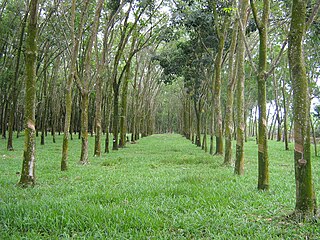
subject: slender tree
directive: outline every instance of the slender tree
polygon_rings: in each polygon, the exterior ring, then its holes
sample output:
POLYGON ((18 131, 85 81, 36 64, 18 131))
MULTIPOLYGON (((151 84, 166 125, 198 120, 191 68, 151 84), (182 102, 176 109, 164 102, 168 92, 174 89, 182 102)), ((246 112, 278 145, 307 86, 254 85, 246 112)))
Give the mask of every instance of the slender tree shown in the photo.
POLYGON ((66 83, 65 92, 65 102, 66 108, 64 125, 64 129, 63 144, 62 151, 61 170, 63 171, 67 170, 68 166, 68 157, 69 139, 70 125, 71 121, 72 103, 72 90, 73 82, 75 78, 76 74, 76 63, 79 50, 79 46, 81 37, 83 32, 83 25, 85 13, 87 9, 88 5, 88 0, 86 3, 82 12, 77 35, 75 33, 76 6, 76 0, 72 0, 70 25, 71 37, 70 37, 72 41, 71 45, 70 54, 70 58, 69 75, 66 83))
POLYGON ((30 13, 28 21, 27 31, 26 46, 26 77, 25 112, 25 132, 24 149, 22 169, 21 176, 19 183, 22 187, 33 186, 35 183, 35 146, 36 142, 35 129, 35 103, 36 81, 36 71, 37 49, 37 41, 36 43, 37 34, 38 0, 30 0, 30 13))
POLYGON ((257 79, 258 85, 258 97, 259 119, 258 126, 259 124, 258 141, 258 189, 263 190, 269 190, 269 161, 268 157, 267 136, 266 99, 266 83, 267 77, 266 73, 267 67, 267 40, 268 24, 270 8, 270 4, 269 0, 263 0, 263 10, 262 17, 263 18, 259 19, 258 14, 254 0, 250 0, 252 10, 256 25, 258 29, 259 33, 259 38, 260 42, 259 47, 259 63, 257 79))
POLYGON ((76 75, 77 85, 80 91, 81 95, 81 137, 82 143, 80 159, 81 164, 88 164, 88 122, 89 100, 90 85, 91 67, 91 62, 93 47, 94 42, 96 41, 100 21, 100 16, 103 4, 103 0, 97 0, 94 19, 94 23, 92 27, 89 35, 88 44, 85 54, 84 58, 84 75, 81 79, 78 75, 76 75))
POLYGON ((223 130, 222 123, 221 102, 221 70, 223 61, 223 57, 226 35, 226 30, 228 29, 230 18, 227 13, 223 18, 222 26, 220 28, 218 20, 217 4, 215 0, 213 8, 215 29, 217 33, 218 43, 218 48, 215 60, 214 61, 214 81, 213 87, 214 105, 215 121, 216 149, 215 154, 219 154, 219 155, 223 154, 223 130))
POLYGON ((234 60, 234 56, 236 48, 236 44, 238 29, 238 21, 236 21, 234 25, 233 30, 230 49, 229 54, 229 66, 228 71, 229 73, 228 78, 229 80, 227 88, 226 114, 225 119, 225 149, 224 164, 226 165, 230 165, 232 161, 232 144, 233 122, 233 111, 234 95, 233 93, 235 88, 236 82, 236 75, 235 77, 236 69, 236 64, 234 60))
POLYGON ((242 175, 244 174, 244 130, 245 126, 244 119, 244 94, 245 70, 244 66, 245 46, 245 31, 244 26, 246 26, 247 20, 247 14, 248 4, 249 4, 248 0, 240 0, 239 3, 240 14, 239 21, 239 31, 237 53, 237 80, 238 78, 237 87, 237 136, 236 151, 235 174, 242 175))

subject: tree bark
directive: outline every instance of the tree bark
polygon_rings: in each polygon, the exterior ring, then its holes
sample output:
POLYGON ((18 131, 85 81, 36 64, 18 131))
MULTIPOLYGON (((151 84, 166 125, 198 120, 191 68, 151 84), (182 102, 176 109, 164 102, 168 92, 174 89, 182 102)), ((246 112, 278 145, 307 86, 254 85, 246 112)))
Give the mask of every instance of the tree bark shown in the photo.
POLYGON ((75 34, 75 18, 76 0, 72 0, 71 15, 71 22, 70 24, 71 28, 72 50, 71 48, 72 54, 70 62, 70 72, 67 81, 65 89, 65 106, 66 110, 65 115, 64 129, 63 142, 62 154, 61 165, 61 170, 65 172, 68 168, 68 160, 69 138, 69 133, 71 120, 72 104, 72 88, 76 73, 76 64, 79 48, 79 41, 81 38, 83 31, 84 14, 83 13, 80 21, 79 28, 77 36, 75 34))
POLYGON ((118 141, 119 135, 118 137, 119 129, 119 85, 116 83, 117 84, 113 84, 113 91, 114 95, 113 96, 113 124, 112 122, 113 128, 113 143, 112 150, 118 150, 118 141))
POLYGON ((309 219, 313 217, 316 211, 315 194, 313 186, 310 147, 310 118, 309 120, 310 105, 308 89, 308 83, 303 51, 303 41, 306 30, 305 22, 307 2, 303 0, 293 0, 292 13, 289 36, 289 47, 288 49, 289 67, 291 75, 293 91, 293 107, 294 129, 294 159, 296 188, 296 200, 295 213, 299 219, 309 219))
POLYGON ((214 103, 215 123, 216 149, 215 154, 222 155, 223 153, 223 133, 222 124, 221 103, 221 71, 223 59, 223 55, 225 43, 225 38, 227 26, 229 25, 229 21, 228 16, 225 17, 222 28, 219 29, 217 18, 218 20, 218 15, 215 6, 213 8, 214 13, 214 17, 219 43, 218 47, 218 51, 214 63, 214 84, 213 88, 214 103))
POLYGON ((30 0, 30 13, 28 22, 26 44, 26 83, 25 106, 25 130, 24 149, 22 169, 19 185, 23 187, 33 186, 35 183, 35 160, 36 162, 35 153, 36 138, 35 135, 35 111, 36 89, 36 71, 37 49, 37 45, 36 41, 37 35, 37 30, 38 0, 30 0))
POLYGON ((244 26, 246 26, 247 18, 248 0, 240 0, 239 3, 240 15, 239 24, 240 28, 240 32, 238 38, 237 60, 238 64, 237 69, 237 80, 238 78, 237 87, 237 132, 236 155, 236 159, 234 172, 238 175, 244 175, 244 129, 245 125, 244 120, 244 93, 245 71, 244 65, 245 49, 245 31, 244 26))
POLYGON ((236 44, 238 29, 238 22, 236 21, 233 27, 233 31, 232 36, 230 49, 229 56, 229 67, 228 71, 229 73, 228 78, 229 80, 227 88, 226 114, 225 119, 225 146, 224 165, 231 165, 232 159, 232 144, 233 122, 233 110, 234 96, 234 92, 236 80, 236 75, 235 77, 236 70, 235 66, 236 66, 234 59, 234 56, 236 48, 236 44))
POLYGON ((257 81, 258 83, 258 106, 259 110, 258 133, 258 190, 269 190, 269 160, 268 156, 267 135, 267 123, 266 96, 266 82, 267 78, 266 74, 267 66, 267 36, 269 15, 270 9, 270 5, 269 0, 263 0, 263 9, 262 18, 258 20, 258 15, 254 0, 250 0, 251 6, 255 21, 259 31, 259 38, 260 42, 259 47, 259 61, 257 81))
POLYGON ((120 139, 119 146, 121 147, 125 147, 126 143, 126 137, 127 129, 126 125, 127 109, 127 104, 128 86, 129 80, 131 72, 131 65, 129 62, 126 72, 125 77, 122 88, 121 107, 120 127, 120 139))
POLYGON ((81 103, 81 137, 82 143, 81 148, 80 163, 84 165, 88 163, 88 129, 89 125, 88 125, 89 97, 89 82, 91 74, 91 59, 92 55, 93 45, 96 40, 99 26, 99 22, 103 3, 103 0, 97 0, 94 19, 94 23, 89 37, 88 45, 85 56, 84 71, 84 76, 82 81, 78 81, 78 86, 82 96, 81 103))

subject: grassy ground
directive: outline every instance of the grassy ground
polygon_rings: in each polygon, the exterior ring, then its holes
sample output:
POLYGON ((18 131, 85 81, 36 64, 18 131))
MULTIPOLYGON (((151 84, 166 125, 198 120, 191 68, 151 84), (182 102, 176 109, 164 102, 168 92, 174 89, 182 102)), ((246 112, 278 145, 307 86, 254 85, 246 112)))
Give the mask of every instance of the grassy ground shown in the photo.
MULTIPOLYGON (((293 160, 293 152, 284 152, 282 143, 270 142, 270 168, 271 190, 267 192, 257 192, 257 147, 254 141, 246 142, 246 174, 242 177, 234 176, 232 167, 221 167, 224 158, 207 154, 179 135, 155 135, 140 140, 138 144, 130 144, 124 149, 104 155, 100 158, 90 157, 90 164, 86 166, 79 165, 80 140, 71 141, 70 153, 69 172, 60 172, 61 136, 55 145, 48 136, 46 146, 37 145, 37 186, 30 189, 21 189, 15 186, 20 177, 15 173, 21 170, 23 138, 15 139, 16 152, 5 151, 6 141, 0 140, 0 232, 0 239, 320 239, 320 223, 305 223, 301 224, 286 221, 284 217, 292 212, 295 202, 295 194, 293 160)), ((320 196, 319 160, 314 158, 314 176, 318 199, 320 196)), ((90 149, 93 150, 93 138, 90 138, 90 149)))

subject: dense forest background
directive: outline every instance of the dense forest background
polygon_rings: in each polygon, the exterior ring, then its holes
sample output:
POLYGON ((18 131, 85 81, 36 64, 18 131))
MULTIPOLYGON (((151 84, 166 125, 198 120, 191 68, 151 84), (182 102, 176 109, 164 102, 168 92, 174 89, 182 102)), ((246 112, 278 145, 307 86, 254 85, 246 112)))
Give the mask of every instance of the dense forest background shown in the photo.
POLYGON ((54 143, 57 134, 62 134, 64 138, 61 157, 61 170, 68 170, 68 146, 70 139, 78 137, 82 141, 80 163, 88 164, 88 148, 94 148, 94 156, 124 147, 129 142, 134 143, 140 138, 156 133, 180 133, 210 154, 223 155, 225 165, 234 164, 236 174, 244 175, 245 155, 244 143, 250 138, 256 139, 259 165, 258 189, 269 190, 268 155, 268 140, 283 141, 284 149, 289 150, 289 141, 295 141, 295 154, 297 189, 297 209, 311 214, 315 208, 311 171, 310 140, 315 146, 315 156, 317 152, 316 142, 320 134, 319 76, 320 72, 320 20, 318 16, 320 1, 310 0, 255 1, 251 0, 228 1, 212 0, 201 1, 193 0, 145 0, 141 1, 103 0, 66 1, 62 0, 18 0, 0 0, 0 126, 2 138, 7 140, 7 150, 14 151, 15 137, 25 136, 24 162, 20 184, 25 185, 34 184, 34 138, 39 135, 43 146, 49 139, 45 137, 50 134, 54 143), (88 144, 89 135, 95 138, 94 147, 88 144), (232 152, 234 140, 237 146, 232 152))

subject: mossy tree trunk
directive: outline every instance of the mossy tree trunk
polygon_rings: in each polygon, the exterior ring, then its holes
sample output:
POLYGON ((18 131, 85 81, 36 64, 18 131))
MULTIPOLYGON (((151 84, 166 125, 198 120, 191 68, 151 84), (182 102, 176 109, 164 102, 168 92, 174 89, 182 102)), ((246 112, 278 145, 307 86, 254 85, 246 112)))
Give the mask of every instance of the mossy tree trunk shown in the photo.
MULTIPOLYGON (((103 86, 102 77, 103 71, 106 67, 107 72, 109 67, 106 63, 109 59, 110 56, 106 54, 110 51, 113 40, 113 36, 114 16, 118 9, 114 9, 111 13, 107 19, 107 22, 104 30, 103 47, 101 60, 100 61, 99 49, 99 45, 97 40, 95 43, 96 57, 96 61, 98 65, 97 70, 97 74, 95 92, 96 90, 95 109, 96 107, 95 116, 95 139, 94 156, 101 157, 101 136, 103 127, 102 124, 102 105, 103 105, 102 101, 103 97, 102 90, 103 86)), ((104 106, 105 112, 104 112, 106 137, 105 152, 109 152, 109 116, 111 111, 110 108, 109 100, 111 93, 109 92, 110 86, 109 82, 107 82, 105 88, 105 94, 107 94, 106 100, 104 106)))
POLYGON ((240 0, 239 3, 240 14, 239 23, 240 28, 239 29, 240 32, 238 37, 237 58, 237 119, 236 152, 236 157, 234 173, 238 175, 244 175, 244 130, 245 126, 244 119, 244 93, 245 71, 244 65, 245 49, 245 38, 244 40, 245 34, 245 27, 247 22, 247 18, 248 0, 240 0))
POLYGON ((37 49, 37 45, 36 41, 37 35, 37 30, 38 0, 30 0, 30 13, 28 23, 26 43, 26 76, 25 83, 26 81, 25 106, 25 132, 24 149, 22 169, 19 185, 23 187, 32 186, 35 184, 35 146, 36 142, 35 129, 35 116, 36 84, 36 71, 37 49))
MULTIPOLYGON (((131 142, 135 142, 136 139, 135 138, 137 126, 136 128, 137 110, 138 101, 137 90, 137 73, 134 79, 132 91, 132 100, 131 107, 132 111, 131 126, 131 142)), ((137 60, 136 69, 135 67, 135 72, 138 73, 139 69, 139 64, 137 60)))
MULTIPOLYGON (((128 60, 125 71, 122 88, 121 103, 121 108, 120 127, 120 136, 119 147, 125 147, 126 143, 126 139, 127 127, 126 123, 127 117, 127 106, 128 88, 131 72, 131 63, 133 55, 135 49, 136 39, 134 36, 132 39, 130 54, 131 55, 128 60)), ((135 76, 136 79, 138 73, 136 71, 135 76)))
POLYGON ((266 92, 266 83, 267 77, 266 73, 267 67, 267 36, 269 15, 270 9, 270 5, 269 0, 263 0, 263 9, 262 18, 258 20, 258 13, 255 4, 254 0, 250 0, 252 10, 257 27, 259 31, 259 38, 260 42, 259 47, 259 61, 257 81, 258 83, 258 106, 259 110, 258 133, 258 189, 263 190, 269 190, 269 161, 268 157, 267 136, 267 123, 266 92))
POLYGON ((89 162, 88 157, 88 126, 89 96, 90 89, 89 88, 90 84, 89 82, 91 75, 91 61, 92 55, 93 45, 96 40, 100 21, 100 17, 103 4, 104 0, 97 0, 94 19, 94 23, 89 36, 88 45, 85 56, 84 69, 84 76, 82 79, 76 78, 81 95, 82 99, 81 100, 81 137, 82 143, 81 148, 80 163, 85 165, 89 162))
POLYGON ((311 162, 310 145, 310 121, 309 116, 310 108, 310 104, 308 88, 308 81, 307 77, 303 51, 303 41, 306 30, 306 23, 305 25, 307 1, 303 0, 293 0, 291 20, 289 36, 289 50, 288 54, 289 62, 289 67, 291 75, 293 91, 293 107, 294 129, 294 159, 296 188, 296 201, 295 212, 299 217, 299 219, 308 219, 314 216, 316 210, 315 195, 313 187, 311 162))
POLYGON ((96 84, 96 88, 95 111, 95 141, 94 152, 94 156, 100 157, 101 155, 101 142, 102 124, 101 104, 102 96, 102 83, 101 74, 100 76, 101 71, 99 71, 100 67, 98 67, 98 74, 96 84))
POLYGON ((81 148, 80 163, 83 164, 87 164, 88 162, 88 109, 89 99, 88 92, 83 90, 81 94, 81 110, 82 108, 81 115, 81 148))
MULTIPOLYGON (((65 172, 68 168, 68 159, 69 139, 69 135, 71 119, 72 107, 72 88, 76 73, 76 64, 79 48, 79 41, 81 38, 83 31, 84 14, 83 13, 79 24, 78 33, 76 37, 75 30, 76 0, 72 0, 71 13, 71 19, 70 23, 71 31, 71 37, 72 42, 71 47, 71 51, 72 55, 70 61, 70 67, 69 65, 70 70, 65 89, 65 109, 66 107, 64 126, 63 145, 62 149, 61 170, 65 172)), ((87 11, 88 1, 86 1, 86 8, 82 11, 87 11)))
POLYGON ((233 122, 233 113, 234 93, 236 78, 235 74, 236 72, 236 65, 234 60, 234 56, 236 48, 237 35, 238 31, 238 22, 236 21, 233 27, 233 31, 232 36, 230 49, 229 56, 229 67, 228 71, 229 73, 228 78, 229 80, 227 88, 226 114, 225 119, 225 147, 224 164, 227 165, 231 165, 232 159, 232 144, 233 122))
POLYGON ((113 83, 113 121, 112 125, 113 135, 113 141, 112 150, 118 150, 118 142, 119 136, 118 138, 119 130, 119 86, 116 82, 114 85, 113 83))
POLYGON ((213 11, 216 29, 217 34, 219 43, 218 44, 218 49, 214 63, 214 84, 213 89, 214 103, 215 123, 216 149, 215 154, 223 155, 223 129, 222 124, 221 101, 221 72, 225 42, 226 31, 229 25, 229 17, 227 16, 224 17, 221 29, 220 29, 218 21, 218 14, 214 5, 213 7, 213 11))
POLYGON ((119 147, 125 147, 126 143, 126 135, 127 129, 126 125, 127 109, 127 104, 128 86, 129 80, 131 72, 131 64, 129 63, 127 68, 126 71, 122 88, 121 105, 121 109, 120 128, 120 136, 119 147))

